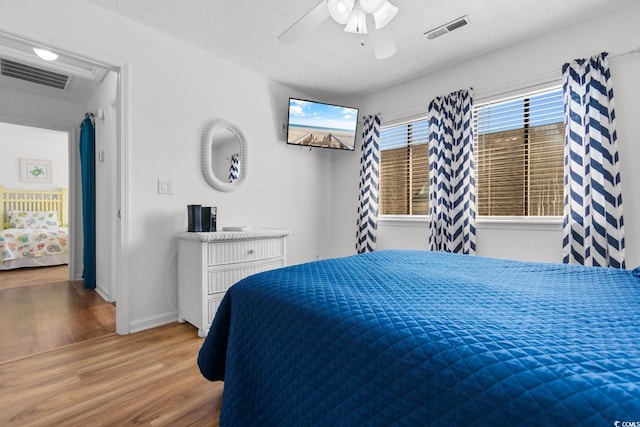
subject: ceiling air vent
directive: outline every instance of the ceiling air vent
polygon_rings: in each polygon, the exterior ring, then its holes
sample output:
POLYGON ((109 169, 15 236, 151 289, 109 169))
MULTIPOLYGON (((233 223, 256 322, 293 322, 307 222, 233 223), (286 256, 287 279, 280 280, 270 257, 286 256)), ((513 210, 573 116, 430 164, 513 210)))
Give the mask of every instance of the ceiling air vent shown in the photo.
POLYGON ((70 76, 23 64, 2 58, 0 61, 1 75, 15 78, 30 82, 39 84, 63 90, 66 89, 70 81, 70 76))
POLYGON ((470 23, 470 19, 466 15, 448 23, 433 29, 424 33, 430 41, 431 40, 448 33, 452 31, 462 27, 470 23))

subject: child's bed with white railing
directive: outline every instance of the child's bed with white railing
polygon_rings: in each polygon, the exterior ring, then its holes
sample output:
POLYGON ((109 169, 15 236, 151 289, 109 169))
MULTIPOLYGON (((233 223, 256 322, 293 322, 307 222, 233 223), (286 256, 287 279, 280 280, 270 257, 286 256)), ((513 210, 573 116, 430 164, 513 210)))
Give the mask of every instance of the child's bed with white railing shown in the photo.
POLYGON ((0 270, 6 270, 24 267, 33 267, 64 264, 68 264, 68 190, 64 188, 52 191, 30 190, 9 190, 0 185, 0 218, 2 218, 2 229, 0 233, 0 270))

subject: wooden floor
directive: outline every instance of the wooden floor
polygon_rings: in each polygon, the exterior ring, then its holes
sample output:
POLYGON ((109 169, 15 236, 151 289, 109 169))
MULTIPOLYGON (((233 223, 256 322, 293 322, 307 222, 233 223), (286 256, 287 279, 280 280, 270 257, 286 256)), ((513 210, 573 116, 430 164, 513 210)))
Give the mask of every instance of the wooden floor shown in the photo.
POLYGON ((82 281, 67 281, 67 266, 50 267, 27 268, 0 272, 0 362, 14 359, 50 350, 65 345, 102 336, 115 334, 115 307, 101 298, 95 291, 83 289, 82 281))
POLYGON ((68 281, 68 265, 58 265, 60 266, 38 267, 20 268, 12 270, 6 270, 0 271, 0 290, 45 284, 68 281))
POLYGON ((195 328, 188 324, 173 324, 126 336, 110 336, 69 345, 37 355, 0 364, 0 425, 5 426, 185 426, 217 426, 222 396, 222 382, 208 382, 200 375, 196 362, 197 353, 202 343, 195 328))

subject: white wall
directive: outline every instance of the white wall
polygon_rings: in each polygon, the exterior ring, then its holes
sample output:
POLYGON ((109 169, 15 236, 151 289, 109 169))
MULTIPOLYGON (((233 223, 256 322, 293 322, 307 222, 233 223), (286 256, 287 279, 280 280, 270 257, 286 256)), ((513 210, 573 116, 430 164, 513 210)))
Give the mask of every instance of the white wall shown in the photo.
MULTIPOLYGON (((118 77, 117 73, 109 71, 88 103, 86 111, 95 113, 96 161, 96 194, 100 195, 96 199, 96 257, 98 261, 96 267, 96 290, 108 301, 117 301, 115 281, 113 274, 116 257, 116 248, 112 241, 113 234, 117 227, 117 146, 118 117, 116 108, 118 77), (104 113, 102 117, 97 116, 99 109, 104 113)), ((78 203, 78 230, 82 229, 81 204, 78 203)), ((77 251, 78 265, 82 265, 82 253, 77 251)), ((80 268, 77 273, 82 273, 80 268)))
MULTIPOLYGON (((551 80, 560 83, 562 64, 574 58, 588 57, 606 50, 613 55, 637 48, 640 41, 640 28, 637 24, 637 18, 640 14, 640 2, 632 2, 619 9, 586 22, 581 22, 564 29, 463 62, 399 85, 383 89, 370 95, 343 102, 360 107, 362 115, 383 112, 383 119, 399 119, 398 111, 406 114, 424 112, 430 99, 463 88, 474 87, 476 100, 500 97, 505 92, 551 80)), ((638 139, 637 125, 640 108, 637 98, 640 93, 640 54, 610 59, 615 95, 624 205, 627 261, 629 267, 640 265, 640 196, 632 184, 640 182, 640 146, 638 139)), ((478 237, 478 255, 561 262, 562 231, 558 225, 519 227, 479 224, 478 237)), ((353 253, 357 205, 359 156, 334 156, 334 166, 332 244, 334 257, 353 253)), ((425 224, 407 224, 399 226, 387 223, 380 226, 378 236, 378 248, 401 247, 426 247, 427 235, 425 224)))
POLYGON ((177 243, 174 233, 186 229, 186 205, 192 203, 218 206, 218 226, 238 224, 287 228, 293 231, 287 242, 289 265, 312 260, 326 248, 324 241, 329 225, 331 155, 325 151, 287 146, 279 125, 285 121, 288 96, 305 96, 255 74, 85 2, 77 0, 55 3, 44 0, 30 0, 21 2, 1 1, 0 28, 25 37, 45 41, 52 46, 117 65, 128 63, 131 70, 130 95, 129 148, 125 155, 129 172, 129 205, 124 217, 129 229, 129 238, 125 245, 126 268, 123 274, 129 291, 131 330, 138 330, 175 320, 177 301, 177 243), (242 128, 249 142, 249 173, 242 190, 232 193, 220 193, 208 186, 200 171, 200 139, 203 126, 213 118, 227 119, 242 128), (175 179, 175 195, 157 195, 157 178, 175 179))
POLYGON ((62 188, 68 188, 68 136, 67 132, 39 128, 0 122, 0 184, 9 189, 34 190, 50 190, 62 188), (47 160, 51 162, 51 184, 20 182, 20 158, 47 160))
MULTIPOLYGON (((83 105, 76 103, 27 93, 6 88, 0 87, 0 121, 4 122, 21 124, 66 131, 78 125, 85 111, 83 105)), ((0 1, 0 7, 4 8, 4 4, 0 1)))

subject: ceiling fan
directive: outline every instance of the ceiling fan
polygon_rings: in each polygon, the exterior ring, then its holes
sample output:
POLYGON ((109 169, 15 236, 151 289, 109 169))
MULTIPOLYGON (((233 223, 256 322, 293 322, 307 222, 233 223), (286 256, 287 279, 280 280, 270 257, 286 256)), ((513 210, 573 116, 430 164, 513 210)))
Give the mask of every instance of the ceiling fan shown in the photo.
MULTIPOLYGON (((398 8, 386 0, 322 0, 317 6, 299 19, 277 38, 281 43, 292 44, 299 40, 309 29, 318 25, 330 16, 338 23, 345 26, 343 31, 363 36, 367 34, 375 55, 379 59, 387 58, 396 52, 396 45, 392 34, 386 25, 398 14, 398 8)), ((360 41, 363 46, 364 41, 360 41)))

